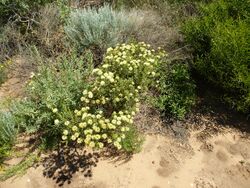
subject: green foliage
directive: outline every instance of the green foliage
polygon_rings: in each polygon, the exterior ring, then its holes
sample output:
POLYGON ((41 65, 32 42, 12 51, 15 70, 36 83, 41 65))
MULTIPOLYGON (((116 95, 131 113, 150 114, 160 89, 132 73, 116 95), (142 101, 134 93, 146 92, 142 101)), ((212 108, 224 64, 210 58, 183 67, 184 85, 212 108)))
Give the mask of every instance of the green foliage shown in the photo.
POLYGON ((4 159, 8 156, 12 145, 14 144, 17 132, 17 128, 15 125, 15 123, 14 118, 12 114, 8 112, 0 112, 0 164, 2 163, 4 159))
POLYGON ((1 170, 1 166, 5 159, 9 156, 10 156, 11 146, 10 146, 6 144, 5 145, 1 145, 0 148, 0 168, 1 170))
POLYGON ((60 10, 60 16, 62 21, 65 22, 69 16, 70 12, 70 7, 68 5, 69 0, 57 0, 57 5, 60 10))
POLYGON ((21 16, 21 17, 25 16, 33 11, 38 11, 39 7, 45 5, 45 4, 53 2, 53 0, 0 0, 0 23, 2 24, 6 23, 9 19, 16 19, 13 17, 17 16, 21 16))
POLYGON ((133 128, 133 119, 135 115, 139 110, 139 94, 146 91, 149 85, 151 85, 154 77, 156 75, 155 71, 158 64, 165 55, 163 52, 156 52, 150 49, 150 46, 142 43, 126 45, 122 44, 114 48, 108 48, 107 53, 104 60, 104 64, 99 68, 94 69, 91 76, 92 78, 91 85, 83 91, 81 99, 81 107, 75 110, 75 115, 69 119, 63 118, 59 119, 55 119, 55 124, 61 127, 64 125, 65 129, 63 132, 62 140, 69 141, 74 141, 79 144, 83 144, 92 148, 102 148, 108 144, 111 144, 119 150, 122 149, 128 152, 136 151, 140 145, 141 139, 133 128))
POLYGON ((92 8, 87 8, 82 10, 78 10, 71 12, 71 13, 66 26, 65 27, 65 31, 69 38, 78 48, 80 51, 84 48, 89 48, 96 49, 94 48, 105 50, 109 47, 112 47, 119 43, 126 41, 130 32, 135 25, 133 19, 129 18, 123 11, 119 12, 112 10, 112 8, 106 5, 98 9, 92 8))
POLYGON ((17 133, 16 129, 13 116, 11 113, 7 112, 1 112, 0 115, 0 143, 3 144, 10 144, 14 142, 15 141, 16 131, 17 133))
POLYGON ((38 66, 37 74, 31 72, 31 79, 27 88, 27 97, 21 101, 13 103, 11 106, 11 112, 15 118, 15 124, 20 126, 21 131, 32 132, 36 132, 38 131, 42 133, 42 140, 48 140, 44 143, 49 143, 48 139, 51 138, 56 139, 61 131, 61 127, 54 124, 54 120, 57 116, 57 111, 59 111, 66 114, 80 105, 80 95, 79 91, 83 90, 87 85, 86 80, 88 73, 92 68, 91 58, 90 54, 86 54, 86 57, 78 58, 74 56, 66 58, 67 57, 60 57, 54 62, 44 62, 38 66))
POLYGON ((250 56, 249 52, 250 48, 249 16, 250 8, 249 4, 247 0, 236 1, 236 0, 220 0, 201 6, 201 17, 193 18, 184 25, 183 30, 187 42, 188 42, 193 46, 196 59, 193 65, 198 72, 208 80, 225 91, 226 99, 228 101, 239 111, 248 112, 250 108, 250 71, 249 66, 250 56))
POLYGON ((190 111, 191 107, 195 104, 196 95, 195 94, 195 85, 191 77, 189 67, 185 64, 181 64, 178 63, 174 64, 168 64, 160 67, 160 77, 158 80, 158 84, 157 86, 159 95, 156 101, 155 99, 155 104, 159 109, 165 113, 169 113, 177 118, 181 119, 185 117, 186 113, 190 111))
POLYGON ((143 144, 144 140, 144 139, 140 134, 137 129, 133 126, 131 126, 129 130, 126 133, 126 138, 121 140, 121 146, 126 152, 131 153, 136 153, 140 152, 142 144, 143 144))

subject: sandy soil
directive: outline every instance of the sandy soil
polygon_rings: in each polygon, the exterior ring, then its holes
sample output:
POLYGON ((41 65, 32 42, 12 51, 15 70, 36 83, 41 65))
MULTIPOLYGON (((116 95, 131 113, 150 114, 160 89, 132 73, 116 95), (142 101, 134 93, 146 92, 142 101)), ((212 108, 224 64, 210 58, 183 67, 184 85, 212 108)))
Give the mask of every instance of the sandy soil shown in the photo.
MULTIPOLYGON (((80 172, 75 173, 72 178, 69 185, 66 181, 61 187, 80 188, 80 187, 93 188, 169 188, 184 188, 188 187, 205 188, 250 188, 250 140, 246 138, 240 133, 235 130, 230 129, 226 129, 219 134, 202 141, 196 137, 201 131, 192 131, 188 142, 184 144, 168 136, 147 135, 142 151, 132 157, 129 161, 109 159, 101 159, 93 169, 92 173, 93 177, 86 177, 80 172)), ((43 176, 44 167, 40 166, 37 168, 30 168, 25 176, 10 179, 5 182, 0 183, 0 188, 53 188, 59 186, 53 178, 47 178, 43 176)))

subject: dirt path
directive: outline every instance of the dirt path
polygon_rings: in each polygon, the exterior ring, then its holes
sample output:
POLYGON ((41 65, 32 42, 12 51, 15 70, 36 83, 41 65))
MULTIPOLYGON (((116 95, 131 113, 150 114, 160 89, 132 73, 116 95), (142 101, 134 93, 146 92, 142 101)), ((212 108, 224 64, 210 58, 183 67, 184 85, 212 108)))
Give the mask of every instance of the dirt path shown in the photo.
MULTIPOLYGON (((82 187, 93 188, 168 188, 184 188, 188 187, 205 188, 250 188, 250 140, 245 138, 241 134, 236 131, 228 128, 221 133, 203 141, 196 138, 200 131, 192 131, 188 143, 182 144, 170 137, 164 136, 150 135, 146 136, 146 140, 142 151, 134 156, 131 160, 127 162, 121 161, 115 162, 111 160, 101 160, 93 170, 93 177, 89 178, 84 177, 82 173, 78 172, 74 174, 70 184, 65 183, 62 187, 78 188, 82 187)), ((43 177, 43 167, 32 168, 22 177, 8 180, 0 184, 0 188, 51 188, 58 187, 55 180, 43 177)))
POLYGON ((10 70, 8 71, 12 72, 8 75, 8 79, 1 85, 0 90, 0 101, 2 101, 7 98, 14 98, 22 96, 24 92, 25 83, 28 79, 30 75, 32 68, 32 67, 29 63, 31 62, 25 62, 27 61, 23 58, 25 57, 17 57, 13 59, 13 62, 11 66, 10 64, 10 70))

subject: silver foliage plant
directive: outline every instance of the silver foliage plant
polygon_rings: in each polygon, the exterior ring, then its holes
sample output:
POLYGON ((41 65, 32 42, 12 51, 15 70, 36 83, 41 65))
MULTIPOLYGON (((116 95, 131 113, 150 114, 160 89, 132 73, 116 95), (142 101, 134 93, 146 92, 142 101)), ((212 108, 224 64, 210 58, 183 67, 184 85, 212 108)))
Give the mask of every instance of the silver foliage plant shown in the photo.
POLYGON ((98 9, 94 8, 90 8, 80 9, 71 12, 69 19, 65 27, 65 31, 67 35, 71 40, 74 43, 80 48, 99 47, 103 49, 114 46, 118 43, 125 42, 129 39, 129 36, 132 32, 136 24, 136 19, 130 16, 123 10, 118 12, 114 10, 108 5, 104 5, 104 6, 98 9))
POLYGON ((0 146, 3 145, 8 144, 12 144, 14 142, 16 134, 17 134, 17 130, 15 126, 14 120, 12 114, 8 112, 2 112, 1 110, 0 115, 0 146))

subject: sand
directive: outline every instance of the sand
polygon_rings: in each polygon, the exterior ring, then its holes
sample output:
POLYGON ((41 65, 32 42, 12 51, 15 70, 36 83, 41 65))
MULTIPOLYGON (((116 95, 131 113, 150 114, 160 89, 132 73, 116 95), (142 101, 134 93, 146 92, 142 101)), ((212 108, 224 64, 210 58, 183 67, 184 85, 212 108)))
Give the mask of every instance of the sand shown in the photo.
MULTIPOLYGON (((109 159, 100 159, 96 167, 93 168, 92 177, 84 177, 84 174, 80 172, 73 174, 70 185, 66 182, 60 187, 71 188, 154 188, 184 188, 188 187, 205 188, 250 188, 250 140, 242 136, 239 132, 230 129, 224 131, 205 140, 200 141, 197 137, 200 131, 192 131, 189 139, 187 143, 183 143, 179 142, 172 137, 156 135, 147 135, 142 151, 132 157, 129 161, 109 159)), ((53 188, 59 186, 53 178, 47 178, 43 176, 43 166, 36 168, 31 168, 24 176, 10 179, 5 182, 0 183, 0 188, 53 188)))

